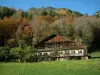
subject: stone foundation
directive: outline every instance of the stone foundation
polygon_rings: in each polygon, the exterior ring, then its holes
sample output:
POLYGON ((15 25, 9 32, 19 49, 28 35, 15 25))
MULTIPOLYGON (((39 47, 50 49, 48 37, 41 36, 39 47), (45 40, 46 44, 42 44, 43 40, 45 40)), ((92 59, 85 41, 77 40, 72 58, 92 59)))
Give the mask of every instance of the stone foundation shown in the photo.
POLYGON ((81 57, 81 60, 88 60, 88 56, 83 56, 85 57, 81 57))

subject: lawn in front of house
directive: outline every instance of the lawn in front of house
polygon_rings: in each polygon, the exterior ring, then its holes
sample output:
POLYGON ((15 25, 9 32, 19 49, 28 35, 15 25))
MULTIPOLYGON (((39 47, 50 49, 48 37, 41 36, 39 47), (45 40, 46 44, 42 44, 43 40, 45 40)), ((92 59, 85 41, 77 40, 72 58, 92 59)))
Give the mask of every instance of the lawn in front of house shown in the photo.
POLYGON ((100 75, 100 58, 94 58, 96 59, 82 60, 74 60, 58 61, 47 61, 35 63, 22 63, 10 62, 6 63, 2 62, 0 64, 0 75, 100 75))

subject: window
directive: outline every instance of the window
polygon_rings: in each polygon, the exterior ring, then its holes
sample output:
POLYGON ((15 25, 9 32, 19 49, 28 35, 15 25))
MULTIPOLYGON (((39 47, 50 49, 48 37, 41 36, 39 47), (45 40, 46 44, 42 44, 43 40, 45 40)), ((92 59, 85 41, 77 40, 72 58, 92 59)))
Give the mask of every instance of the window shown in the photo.
POLYGON ((82 49, 81 51, 78 51, 78 53, 82 53, 82 49))
POLYGON ((46 53, 44 53, 44 55, 49 55, 46 53))
POLYGON ((70 54, 70 51, 67 51, 67 54, 70 54))
POLYGON ((63 54, 63 52, 60 52, 60 54, 63 54))
POLYGON ((42 53, 39 53, 39 55, 42 55, 42 53))
POLYGON ((76 51, 71 51, 71 54, 74 54, 75 52, 76 51))
POLYGON ((60 54, 64 54, 61 50, 59 53, 60 54))
POLYGON ((49 54, 50 55, 52 55, 51 51, 49 54))

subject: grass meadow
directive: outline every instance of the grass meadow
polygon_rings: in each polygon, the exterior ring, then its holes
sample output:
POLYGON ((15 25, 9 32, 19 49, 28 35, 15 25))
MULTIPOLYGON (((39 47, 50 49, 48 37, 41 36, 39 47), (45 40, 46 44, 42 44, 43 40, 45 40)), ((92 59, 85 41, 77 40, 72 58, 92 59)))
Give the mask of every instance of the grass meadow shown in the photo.
MULTIPOLYGON (((0 64, 0 75, 100 75, 100 58, 92 58, 94 59, 84 60, 74 60, 58 61, 49 61, 34 63, 22 63, 10 62, 6 63, 2 62, 0 64)), ((96 53, 92 54, 93 57, 100 56, 100 52, 96 52, 98 53, 94 52, 96 53)))

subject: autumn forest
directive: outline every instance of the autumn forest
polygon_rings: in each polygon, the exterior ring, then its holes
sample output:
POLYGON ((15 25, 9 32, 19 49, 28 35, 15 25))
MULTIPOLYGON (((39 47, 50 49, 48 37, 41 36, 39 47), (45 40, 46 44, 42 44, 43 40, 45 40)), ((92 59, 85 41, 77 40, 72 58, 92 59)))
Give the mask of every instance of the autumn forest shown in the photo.
POLYGON ((48 6, 50 7, 33 8, 35 7, 30 8, 26 11, 21 9, 17 9, 13 8, 5 7, 0 6, 0 61, 15 61, 18 59, 20 59, 22 61, 26 61, 27 59, 30 61, 35 61, 33 60, 32 60, 35 56, 34 52, 37 50, 34 48, 34 44, 38 43, 40 41, 46 37, 54 33, 62 35, 77 41, 86 45, 87 47, 88 45, 89 52, 93 52, 99 49, 100 48, 99 43, 100 45, 100 11, 96 11, 93 15, 89 16, 86 12, 86 14, 82 14, 79 12, 64 8, 55 8, 48 6))

